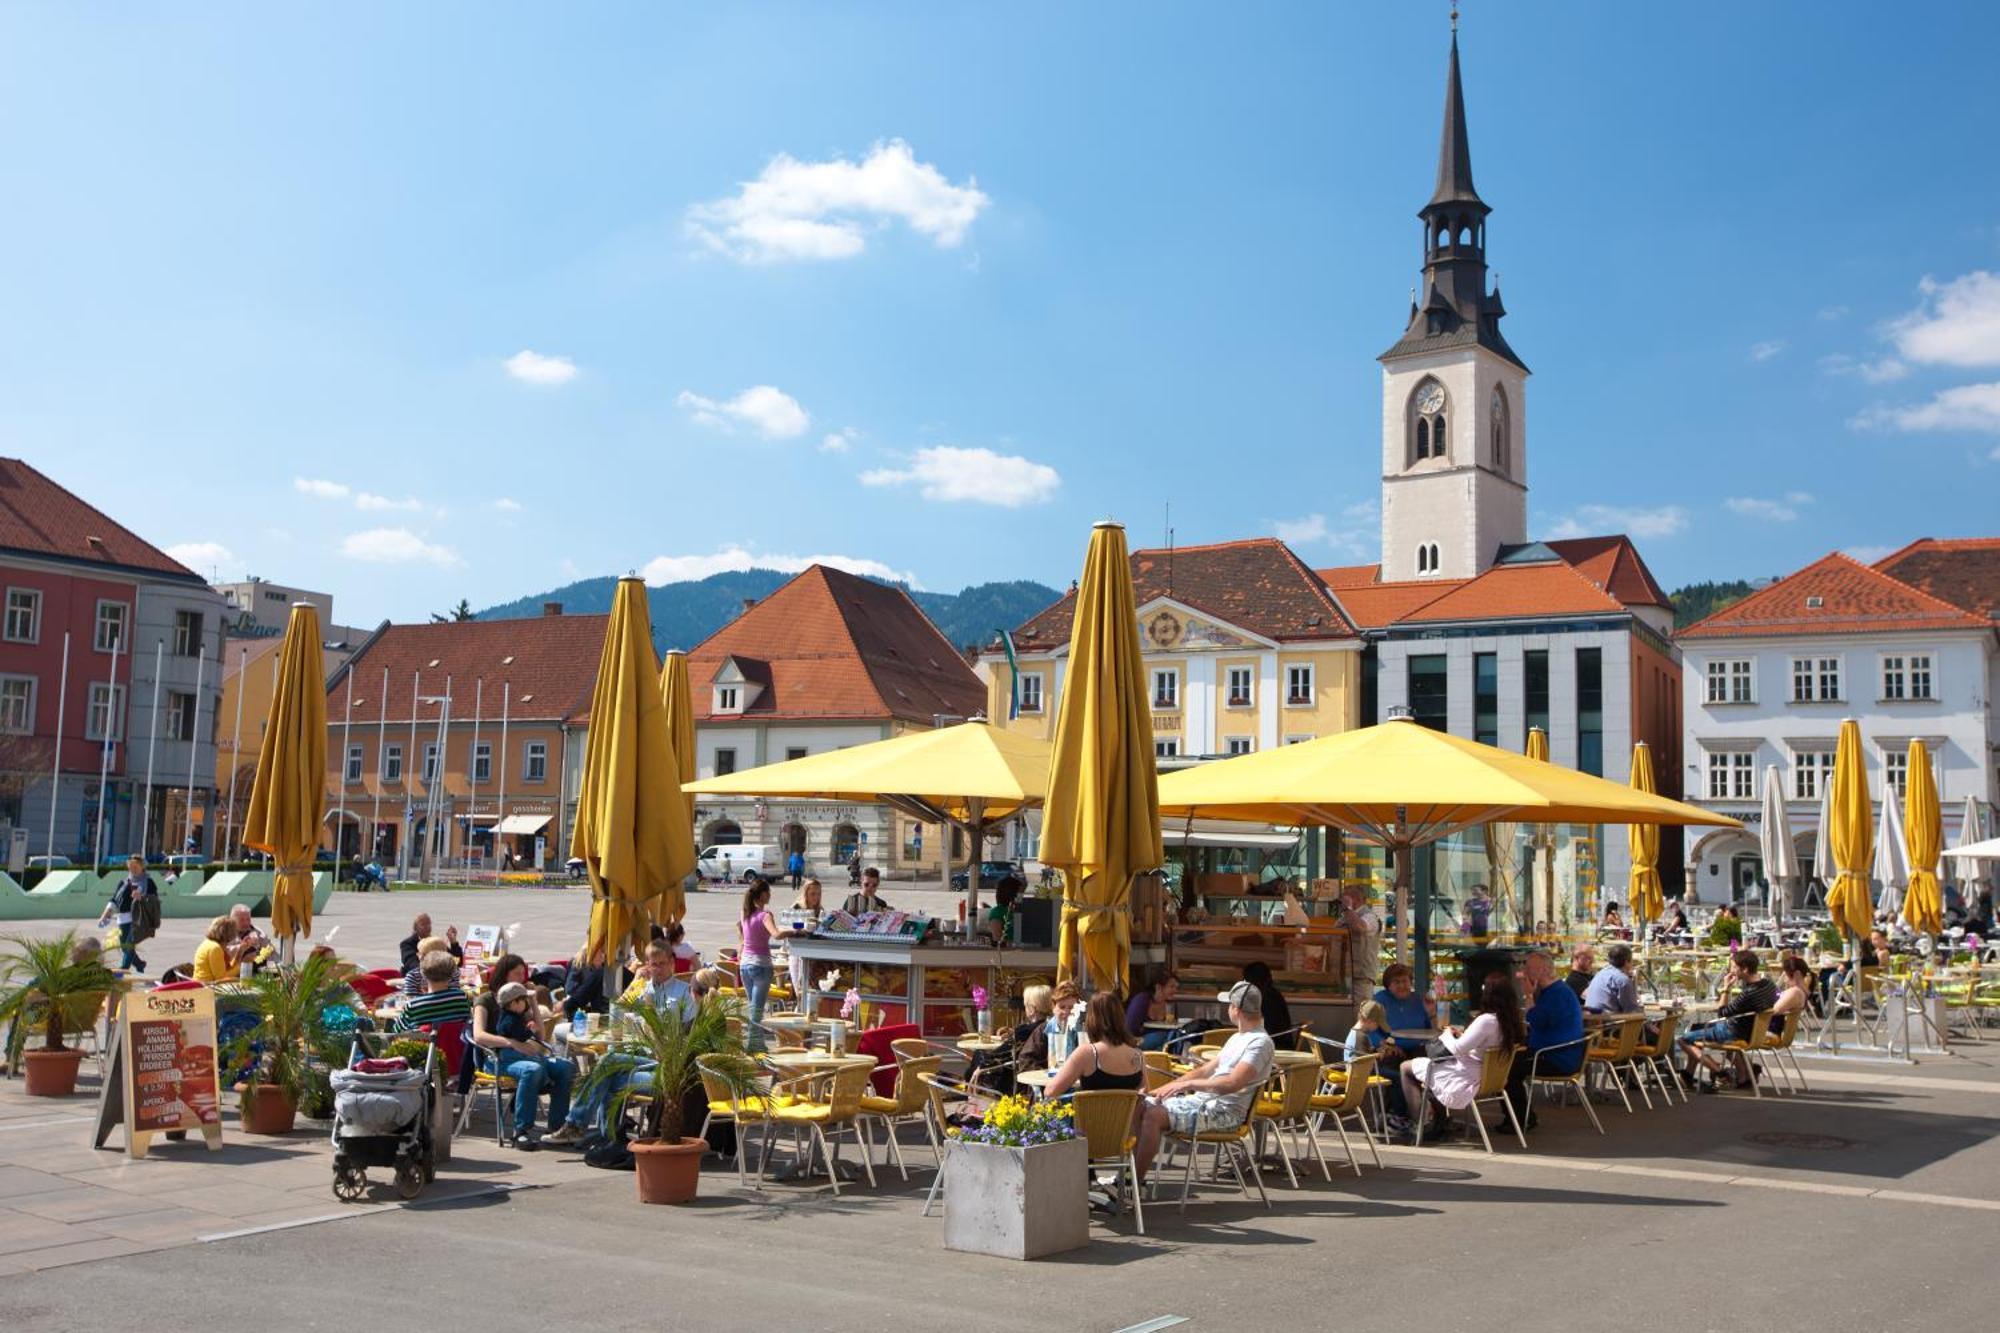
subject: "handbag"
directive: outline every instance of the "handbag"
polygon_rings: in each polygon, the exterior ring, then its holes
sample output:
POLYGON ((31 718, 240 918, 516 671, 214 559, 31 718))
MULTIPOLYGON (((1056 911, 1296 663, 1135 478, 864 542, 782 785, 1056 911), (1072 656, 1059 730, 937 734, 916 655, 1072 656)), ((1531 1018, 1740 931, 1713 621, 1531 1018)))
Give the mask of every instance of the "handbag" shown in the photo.
POLYGON ((1432 1038, 1425 1041, 1424 1054, 1432 1060, 1456 1059, 1456 1055, 1447 1044, 1438 1038, 1432 1038))

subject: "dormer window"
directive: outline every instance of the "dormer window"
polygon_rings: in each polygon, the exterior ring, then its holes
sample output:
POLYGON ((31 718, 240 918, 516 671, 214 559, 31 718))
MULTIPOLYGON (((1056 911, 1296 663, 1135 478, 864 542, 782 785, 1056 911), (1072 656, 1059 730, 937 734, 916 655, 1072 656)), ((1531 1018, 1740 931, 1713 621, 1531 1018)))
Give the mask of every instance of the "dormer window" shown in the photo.
POLYGON ((764 687, 759 681, 765 669, 761 663, 732 656, 724 659, 711 678, 712 696, 712 714, 717 715, 742 715, 756 702, 764 687))
POLYGON ((1447 425, 1448 397, 1443 385, 1434 378, 1427 378, 1417 386, 1410 400, 1411 465, 1436 458, 1448 458, 1448 442, 1447 425))
POLYGON ((714 711, 718 713, 738 713, 742 712, 741 691, 740 686, 732 685, 716 686, 714 711))

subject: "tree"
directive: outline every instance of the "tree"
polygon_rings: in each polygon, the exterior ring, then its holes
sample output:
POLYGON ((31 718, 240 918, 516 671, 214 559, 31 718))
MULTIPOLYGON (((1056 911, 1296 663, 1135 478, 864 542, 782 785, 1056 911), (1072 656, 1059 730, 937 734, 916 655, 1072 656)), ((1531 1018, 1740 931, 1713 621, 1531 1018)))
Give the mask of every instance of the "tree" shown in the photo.
POLYGON ((453 623, 468 622, 475 619, 475 614, 470 607, 468 601, 462 598, 458 605, 445 614, 433 613, 430 618, 431 623, 453 623))

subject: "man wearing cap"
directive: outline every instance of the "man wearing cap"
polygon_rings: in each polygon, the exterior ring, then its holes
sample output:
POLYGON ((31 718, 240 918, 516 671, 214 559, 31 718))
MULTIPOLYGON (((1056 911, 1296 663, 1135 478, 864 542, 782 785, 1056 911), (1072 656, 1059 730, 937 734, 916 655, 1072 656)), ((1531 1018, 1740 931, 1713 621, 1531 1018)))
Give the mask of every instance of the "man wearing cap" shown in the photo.
POLYGON ((1236 1127, 1246 1119, 1257 1091, 1271 1073, 1276 1045, 1263 1027, 1261 993, 1246 980, 1217 995, 1217 1002, 1227 1006, 1228 1015, 1236 1030, 1219 1053, 1195 1069, 1155 1090, 1145 1101, 1136 1162, 1141 1176, 1147 1175, 1162 1133, 1169 1128, 1185 1133, 1236 1127))

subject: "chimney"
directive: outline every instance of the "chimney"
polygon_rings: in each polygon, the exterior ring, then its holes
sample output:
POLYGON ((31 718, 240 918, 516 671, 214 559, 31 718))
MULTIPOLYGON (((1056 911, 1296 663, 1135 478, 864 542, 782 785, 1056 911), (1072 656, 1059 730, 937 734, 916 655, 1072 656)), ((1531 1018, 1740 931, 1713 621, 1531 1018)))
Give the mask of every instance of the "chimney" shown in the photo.
POLYGON ((758 603, 758 599, 754 597, 743 597, 741 600, 741 605, 739 614, 746 614, 756 607, 758 603))
POLYGON ((563 613, 563 603, 556 601, 545 601, 542 605, 542 616, 547 617, 560 617, 563 613))

